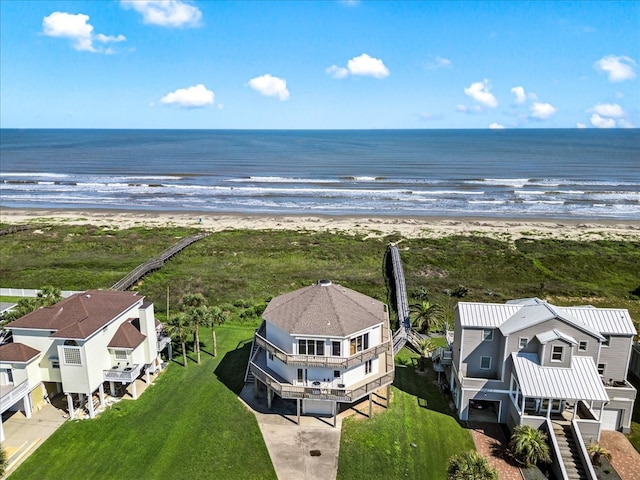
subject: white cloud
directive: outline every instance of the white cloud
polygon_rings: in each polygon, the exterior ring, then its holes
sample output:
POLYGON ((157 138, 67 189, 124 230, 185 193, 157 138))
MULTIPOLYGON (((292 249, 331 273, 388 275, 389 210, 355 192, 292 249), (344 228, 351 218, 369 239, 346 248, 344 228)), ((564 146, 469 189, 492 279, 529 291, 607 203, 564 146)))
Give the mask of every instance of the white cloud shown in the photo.
POLYGON ((557 112, 557 108, 553 107, 552 105, 548 103, 534 102, 531 106, 531 116, 537 119, 544 120, 548 119, 557 112))
POLYGON ((464 113, 478 113, 482 111, 482 109, 480 106, 476 105, 469 107, 465 105, 461 104, 456 105, 456 111, 464 113))
POLYGON ((364 52, 361 56, 354 57, 347 62, 347 68, 334 65, 326 68, 325 72, 336 79, 342 79, 348 77, 349 75, 360 76, 369 76, 380 79, 389 76, 389 71, 381 59, 372 57, 365 53, 364 52))
POLYGON ((44 35, 59 38, 67 38, 71 40, 73 48, 79 51, 88 51, 94 53, 112 53, 111 49, 98 48, 94 46, 94 41, 106 44, 125 41, 126 37, 122 35, 113 36, 93 33, 94 27, 88 23, 89 16, 84 14, 72 14, 58 11, 44 17, 42 22, 44 35))
POLYGON ((347 64, 347 68, 352 75, 363 76, 371 76, 375 78, 384 78, 389 76, 389 71, 382 61, 380 59, 372 57, 365 53, 361 55, 350 59, 347 64))
POLYGON ((636 75, 634 68, 636 63, 632 58, 625 56, 608 55, 594 63, 594 68, 599 71, 607 73, 609 82, 619 82, 634 79, 636 75))
POLYGON ((590 121, 593 126, 597 128, 614 128, 616 125, 615 120, 610 118, 604 118, 595 113, 590 117, 590 121))
POLYGON ((617 123, 618 127, 623 128, 635 128, 635 127, 632 123, 627 120, 623 118, 622 118, 617 121, 617 123))
POLYGON ((587 128, 587 125, 581 122, 577 122, 576 124, 576 128, 581 129, 587 128))
POLYGON ((505 129, 504 125, 501 124, 496 122, 494 122, 489 125, 490 130, 491 129, 505 129))
POLYGON ((325 72, 330 75, 335 79, 339 79, 346 78, 349 74, 350 73, 348 69, 343 67, 340 67, 336 65, 331 65, 333 66, 326 68, 325 72))
POLYGON ((215 95, 213 91, 209 90, 202 84, 179 89, 169 93, 160 99, 160 103, 168 105, 175 105, 187 108, 202 107, 213 104, 214 102, 215 95))
POLYGON ((472 98, 478 102, 490 108, 496 108, 498 105, 497 99, 490 92, 491 87, 488 80, 486 78, 484 81, 472 83, 469 87, 464 89, 464 93, 472 98))
POLYGON ((133 9, 143 15, 143 23, 173 28, 188 27, 197 27, 201 25, 202 13, 200 9, 186 2, 179 0, 121 0, 121 7, 128 9, 133 9))
POLYGON ((278 77, 275 77, 269 74, 266 74, 249 80, 248 85, 253 89, 266 96, 275 96, 279 98, 279 100, 284 101, 289 98, 289 92, 287 88, 286 80, 278 77))
POLYGON ((514 94, 516 98, 515 101, 517 104, 521 104, 525 102, 526 100, 526 95, 523 87, 521 86, 517 86, 512 88, 511 88, 510 92, 514 94))
POLYGON ((449 59, 442 57, 438 56, 437 55, 433 61, 426 64, 426 68, 431 70, 449 68, 452 66, 452 61, 449 59))
POLYGON ((624 110, 617 104, 596 104, 592 110, 599 115, 604 117, 617 118, 621 118, 625 116, 624 110))

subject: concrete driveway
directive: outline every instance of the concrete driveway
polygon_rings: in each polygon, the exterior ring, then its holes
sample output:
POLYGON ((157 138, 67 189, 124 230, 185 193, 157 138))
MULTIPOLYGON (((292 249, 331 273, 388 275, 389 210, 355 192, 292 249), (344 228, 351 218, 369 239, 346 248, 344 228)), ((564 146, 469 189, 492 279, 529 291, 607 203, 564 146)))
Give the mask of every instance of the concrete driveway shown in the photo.
POLYGON ((333 426, 333 418, 322 418, 306 416, 300 416, 300 425, 297 425, 297 417, 294 404, 275 397, 272 405, 272 409, 268 411, 265 398, 254 399, 253 385, 246 385, 239 396, 247 406, 255 415, 279 480, 336 480, 342 421, 339 415, 336 421, 336 427, 333 426))

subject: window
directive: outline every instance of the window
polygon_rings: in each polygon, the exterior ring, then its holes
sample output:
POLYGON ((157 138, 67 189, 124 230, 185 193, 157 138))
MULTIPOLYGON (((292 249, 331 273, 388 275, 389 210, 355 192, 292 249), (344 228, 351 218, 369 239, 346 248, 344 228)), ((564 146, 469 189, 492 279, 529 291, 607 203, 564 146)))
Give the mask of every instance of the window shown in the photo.
POLYGON ((332 341, 332 355, 335 356, 341 356, 341 342, 339 341, 332 341))
POLYGON ((579 341, 578 350, 583 352, 587 351, 588 343, 587 341, 579 341))
POLYGON ((324 341, 320 340, 313 340, 300 339, 298 342, 298 353, 301 355, 313 355, 324 356, 324 341))
POLYGON ((350 356, 369 348, 369 333, 364 333, 366 334, 356 337, 352 338, 350 341, 350 356))
POLYGON ((82 365, 82 362, 80 349, 79 347, 63 346, 64 362, 65 365, 82 365))
POLYGON ((562 362, 563 360, 564 347, 560 345, 554 345, 552 348, 551 361, 558 362, 562 362))
POLYGON ((268 355, 269 360, 273 360, 274 358, 274 357, 273 353, 269 352, 268 355))
POLYGON ((342 375, 341 374, 340 370, 334 370, 333 372, 333 376, 334 378, 338 378, 342 375))
POLYGON ((483 341, 493 341, 493 337, 494 331, 491 329, 484 329, 483 332, 483 341))
POLYGON ((602 342, 602 346, 605 347, 609 347, 610 345, 610 336, 608 335, 604 335, 604 341, 602 342))
POLYGON ((485 370, 490 370, 491 368, 491 357, 487 357, 483 356, 480 361, 480 369, 485 370))
POLYGON ((519 348, 522 349, 527 347, 528 343, 528 338, 524 337, 520 337, 519 340, 519 348))
POLYGON ((127 352, 124 350, 115 350, 114 355, 115 353, 115 359, 118 360, 127 360, 127 352))
POLYGON ((303 369, 297 369, 297 381, 299 382, 303 382, 304 379, 303 374, 303 369))
POLYGON ((367 360, 365 363, 365 374, 367 374, 371 373, 372 369, 372 360, 367 360))
POLYGON ((598 373, 603 376, 604 376, 606 367, 606 364, 602 363, 599 363, 597 367, 598 373))
POLYGON ((51 361, 51 365, 52 369, 59 369, 60 367, 60 363, 58 359, 52 359, 51 361))

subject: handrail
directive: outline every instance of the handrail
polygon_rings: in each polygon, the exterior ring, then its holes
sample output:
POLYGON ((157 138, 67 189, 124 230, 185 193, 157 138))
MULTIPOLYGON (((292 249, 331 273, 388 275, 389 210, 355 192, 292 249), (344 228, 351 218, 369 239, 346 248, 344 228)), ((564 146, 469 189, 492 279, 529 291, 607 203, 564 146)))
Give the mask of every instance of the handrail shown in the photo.
POLYGON ((346 369, 355 365, 359 365, 375 357, 388 350, 390 344, 389 340, 363 351, 349 357, 341 357, 323 356, 292 354, 287 353, 269 341, 258 333, 255 333, 255 339, 256 343, 267 352, 273 355, 284 363, 290 365, 299 365, 321 367, 334 367, 340 369, 346 369))
POLYGON ((156 270, 162 267, 166 261, 188 246, 208 236, 209 232, 203 232, 183 239, 157 256, 142 264, 133 269, 132 271, 111 287, 111 290, 124 291, 131 287, 137 281, 145 275, 152 271, 156 270))
POLYGON ((567 479, 568 475, 566 469, 562 456, 558 442, 551 421, 547 418, 545 422, 547 428, 547 432, 552 444, 552 448, 553 454, 562 474, 562 478, 567 479))
POLYGON ((572 436, 574 437, 574 441, 577 443, 580 454, 580 458, 582 466, 587 472, 589 478, 586 480, 597 480, 597 475, 590 460, 587 448, 585 444, 577 421, 575 419, 571 421, 572 431, 572 436))

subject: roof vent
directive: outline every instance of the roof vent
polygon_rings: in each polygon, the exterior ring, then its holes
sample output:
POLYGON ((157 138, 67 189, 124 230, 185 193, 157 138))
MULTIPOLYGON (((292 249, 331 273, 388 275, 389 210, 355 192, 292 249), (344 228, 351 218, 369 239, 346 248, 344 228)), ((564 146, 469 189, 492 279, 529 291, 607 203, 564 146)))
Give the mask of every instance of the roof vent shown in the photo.
POLYGON ((329 280, 327 279, 323 279, 318 281, 318 285, 323 286, 329 286, 333 283, 329 280))

